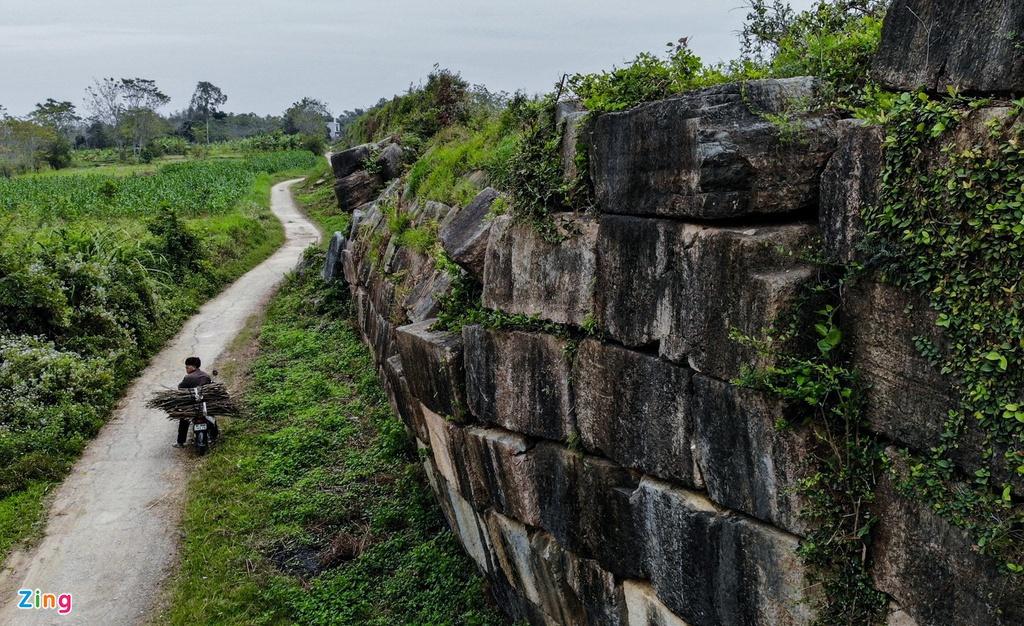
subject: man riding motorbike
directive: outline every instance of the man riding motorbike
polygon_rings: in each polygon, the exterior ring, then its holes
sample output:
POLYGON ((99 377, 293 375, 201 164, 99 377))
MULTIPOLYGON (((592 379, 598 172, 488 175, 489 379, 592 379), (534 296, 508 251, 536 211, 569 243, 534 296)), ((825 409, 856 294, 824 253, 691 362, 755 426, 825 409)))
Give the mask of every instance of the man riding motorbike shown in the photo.
MULTIPOLYGON (((178 386, 178 389, 191 389, 212 383, 212 378, 205 372, 201 368, 201 360, 197 357, 194 356, 186 358, 185 362, 186 374, 178 386)), ((184 448, 187 439, 188 431, 191 420, 187 419, 181 419, 178 426, 177 441, 173 446, 177 448, 184 448)), ((210 427, 210 436, 211 440, 216 439, 218 432, 218 428, 215 422, 211 420, 210 427)))

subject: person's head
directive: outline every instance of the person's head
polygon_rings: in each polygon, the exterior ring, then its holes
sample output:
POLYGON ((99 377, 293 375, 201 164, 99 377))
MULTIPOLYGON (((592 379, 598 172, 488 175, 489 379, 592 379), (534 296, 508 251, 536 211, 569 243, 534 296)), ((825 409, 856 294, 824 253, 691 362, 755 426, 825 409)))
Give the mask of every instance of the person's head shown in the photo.
POLYGON ((192 356, 194 357, 188 357, 185 361, 185 368, 187 373, 191 373, 199 369, 201 365, 201 361, 198 357, 192 356))

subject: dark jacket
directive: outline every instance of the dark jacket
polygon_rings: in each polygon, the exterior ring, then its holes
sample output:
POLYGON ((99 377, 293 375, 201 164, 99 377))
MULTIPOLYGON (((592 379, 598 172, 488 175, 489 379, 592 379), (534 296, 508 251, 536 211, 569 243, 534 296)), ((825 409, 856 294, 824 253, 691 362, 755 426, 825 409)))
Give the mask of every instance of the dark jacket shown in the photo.
POLYGON ((178 389, 189 389, 213 383, 210 376, 200 369, 198 369, 190 373, 186 374, 178 386, 178 389))

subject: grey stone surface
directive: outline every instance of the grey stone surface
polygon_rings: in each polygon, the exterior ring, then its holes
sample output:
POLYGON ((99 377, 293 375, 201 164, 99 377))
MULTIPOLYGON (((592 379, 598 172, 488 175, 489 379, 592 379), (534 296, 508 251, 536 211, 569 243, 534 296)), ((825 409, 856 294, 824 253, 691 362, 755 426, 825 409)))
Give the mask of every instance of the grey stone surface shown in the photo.
POLYGON ((443 416, 459 420, 465 419, 464 373, 461 335, 454 333, 430 330, 437 320, 425 321, 400 327, 397 332, 397 343, 406 377, 413 395, 432 411, 443 416))
POLYGON ((546 334, 492 330, 475 325, 463 327, 463 343, 465 349, 466 392, 469 411, 481 421, 531 436, 564 441, 575 431, 572 394, 570 388, 571 366, 566 355, 567 342, 546 334))
POLYGON ((686 362, 695 370, 722 379, 734 379, 744 365, 769 365, 770 355, 760 356, 731 338, 733 330, 757 338, 789 312, 802 287, 814 277, 814 270, 793 257, 809 244, 815 229, 806 225, 765 226, 746 229, 730 228, 707 228, 666 221, 617 216, 602 216, 598 240, 598 321, 612 338, 630 347, 657 347, 659 354, 675 362, 686 362))
POLYGON ((872 429, 918 450, 926 450, 937 444, 948 411, 956 406, 955 393, 950 382, 920 354, 913 340, 920 335, 940 347, 945 343, 925 300, 910 295, 897 288, 877 282, 862 282, 853 286, 847 299, 848 329, 853 365, 862 375, 865 383, 866 414, 872 429))
POLYGON ((559 102, 556 111, 556 124, 561 126, 562 135, 560 149, 563 177, 566 182, 571 182, 579 176, 579 171, 577 163, 577 156, 581 143, 586 150, 586 143, 589 138, 589 126, 586 122, 589 114, 579 103, 567 101, 559 102))
POLYGON ((626 580, 622 585, 625 602, 627 609, 627 623, 631 626, 688 626, 686 622, 673 613, 658 598, 653 588, 649 583, 642 581, 626 580))
POLYGON ((597 203, 604 213, 719 219, 768 214, 811 214, 818 200, 818 178, 836 144, 835 120, 826 115, 802 114, 817 93, 817 83, 808 77, 724 85, 640 106, 625 112, 599 115, 594 122, 590 162, 597 203))
POLYGON ((497 217, 492 224, 487 249, 483 286, 483 303, 487 307, 515 314, 534 316, 558 323, 580 326, 593 315, 596 279, 595 249, 598 225, 592 218, 570 214, 557 214, 553 217, 561 241, 554 243, 546 240, 538 230, 529 224, 513 222, 510 216, 497 217))
POLYGON ((625 466, 691 487, 700 487, 701 481, 694 454, 694 427, 690 409, 690 371, 655 357, 588 338, 579 345, 573 374, 577 424, 584 447, 625 466))
POLYGON ((364 144, 343 151, 331 154, 330 161, 335 178, 340 179, 344 178, 363 168, 374 147, 373 144, 364 144))
POLYGON ((379 175, 369 173, 365 170, 360 169, 342 178, 338 178, 334 184, 334 188, 340 209, 344 212, 350 212, 373 199, 382 188, 383 182, 379 175))
POLYGON ((403 157, 404 155, 402 147, 396 143, 392 143, 384 146, 377 158, 380 168, 383 180, 388 181, 398 178, 401 174, 403 169, 403 157))
POLYGON ((807 523, 798 515, 805 504, 796 492, 800 480, 808 475, 815 442, 813 434, 806 428, 794 425, 782 430, 776 428, 776 422, 786 417, 782 403, 760 392, 742 388, 697 374, 693 379, 693 420, 696 425, 697 457, 709 498, 719 505, 746 513, 792 533, 801 534, 807 531, 807 523))
POLYGON ((856 120, 841 120, 839 128, 840 139, 837 150, 828 163, 821 177, 821 200, 819 212, 819 223, 825 254, 833 261, 845 263, 860 259, 858 248, 863 236, 862 212, 879 201, 879 189, 884 161, 884 131, 878 126, 868 125, 856 120))
POLYGON ((425 443, 429 442, 430 438, 419 400, 413 397, 404 374, 400 356, 394 355, 386 360, 383 367, 392 408, 406 426, 420 441, 425 443))
POLYGON ((653 588, 666 607, 687 622, 696 626, 724 624, 810 624, 813 620, 813 588, 807 583, 805 570, 797 556, 798 538, 740 516, 725 514, 701 495, 672 487, 666 483, 644 479, 632 498, 645 544, 644 563, 653 588))
POLYGON ((449 214, 441 225, 439 236, 443 248, 450 258, 479 280, 483 278, 488 239, 491 223, 487 216, 493 202, 500 196, 494 188, 487 188, 480 192, 468 205, 449 214))
POLYGON ((882 40, 874 62, 874 72, 877 78, 891 88, 902 90, 926 89, 943 93, 948 85, 970 92, 1019 92, 1024 90, 1024 4, 1010 0, 894 0, 887 12, 882 34, 882 40))
POLYGON ((346 244, 345 236, 340 232, 334 232, 330 240, 325 258, 322 276, 325 281, 331 281, 344 277, 342 262, 342 252, 346 244))
POLYGON ((1000 562, 980 554, 967 534, 930 510, 927 504, 902 495, 895 484, 908 473, 907 467, 894 450, 890 450, 894 471, 881 477, 874 507, 880 518, 871 546, 872 574, 875 586, 891 596, 920 626, 936 626, 950 624, 982 624, 998 626, 1024 623, 1024 583, 1017 577, 1004 575, 1000 562))
POLYGON ((616 626, 624 623, 624 601, 621 590, 610 573, 604 571, 594 560, 582 559, 562 548, 552 536, 544 532, 530 529, 513 519, 492 512, 486 517, 491 543, 495 549, 495 560, 509 581, 531 602, 539 607, 545 616, 545 623, 583 626, 589 624, 616 626))

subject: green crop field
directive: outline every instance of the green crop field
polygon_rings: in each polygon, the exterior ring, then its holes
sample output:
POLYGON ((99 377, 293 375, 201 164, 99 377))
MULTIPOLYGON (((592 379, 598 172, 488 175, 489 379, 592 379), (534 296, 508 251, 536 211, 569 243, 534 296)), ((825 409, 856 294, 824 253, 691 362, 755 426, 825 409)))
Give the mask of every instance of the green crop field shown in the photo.
POLYGON ((271 183, 312 167, 319 158, 309 152, 292 151, 165 164, 148 172, 66 173, 0 178, 0 558, 18 541, 37 532, 46 491, 65 474, 90 438, 98 431, 128 382, 201 303, 273 252, 284 239, 281 225, 268 210, 271 183))

